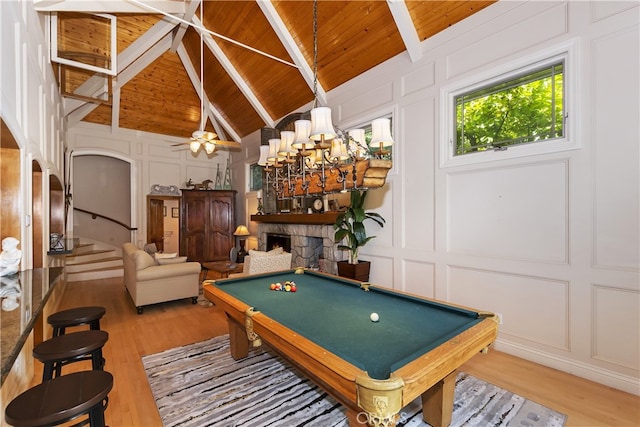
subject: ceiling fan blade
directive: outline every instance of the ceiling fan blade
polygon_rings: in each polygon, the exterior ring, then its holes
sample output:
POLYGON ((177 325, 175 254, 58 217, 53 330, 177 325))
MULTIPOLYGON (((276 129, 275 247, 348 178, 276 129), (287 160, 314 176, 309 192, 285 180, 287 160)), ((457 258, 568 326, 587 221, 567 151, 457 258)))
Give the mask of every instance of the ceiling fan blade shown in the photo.
POLYGON ((190 145, 191 142, 181 142, 183 143, 179 143, 171 144, 172 147, 186 145, 190 145))
POLYGON ((214 142, 217 148, 234 151, 240 151, 241 149, 241 144, 237 142, 234 141, 216 140, 211 141, 214 142))

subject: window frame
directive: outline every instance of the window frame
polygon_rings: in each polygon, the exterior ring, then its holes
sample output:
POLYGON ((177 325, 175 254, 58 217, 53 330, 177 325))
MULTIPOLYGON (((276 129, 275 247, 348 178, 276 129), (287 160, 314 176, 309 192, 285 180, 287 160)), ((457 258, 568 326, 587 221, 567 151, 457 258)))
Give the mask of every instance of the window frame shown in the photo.
POLYGON ((441 88, 441 124, 440 167, 446 167, 482 163, 520 157, 571 150, 579 148, 576 125, 578 114, 578 94, 576 89, 578 80, 577 53, 577 41, 571 41, 529 56, 499 66, 448 86, 441 88), (563 60, 564 114, 564 137, 509 146, 504 150, 497 151, 489 150, 456 155, 456 108, 455 99, 462 94, 472 92, 487 86, 496 85, 546 66, 549 66, 563 60))

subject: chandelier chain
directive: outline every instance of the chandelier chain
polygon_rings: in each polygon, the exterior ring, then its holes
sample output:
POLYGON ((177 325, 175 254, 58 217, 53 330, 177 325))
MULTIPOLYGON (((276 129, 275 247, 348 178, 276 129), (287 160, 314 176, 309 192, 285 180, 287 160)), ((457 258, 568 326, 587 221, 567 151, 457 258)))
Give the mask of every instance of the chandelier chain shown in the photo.
POLYGON ((318 78, 317 74, 318 62, 317 57, 318 51, 317 42, 318 38, 317 29, 317 0, 314 0, 313 3, 313 66, 314 80, 313 93, 314 95, 313 108, 317 107, 317 90, 318 78))

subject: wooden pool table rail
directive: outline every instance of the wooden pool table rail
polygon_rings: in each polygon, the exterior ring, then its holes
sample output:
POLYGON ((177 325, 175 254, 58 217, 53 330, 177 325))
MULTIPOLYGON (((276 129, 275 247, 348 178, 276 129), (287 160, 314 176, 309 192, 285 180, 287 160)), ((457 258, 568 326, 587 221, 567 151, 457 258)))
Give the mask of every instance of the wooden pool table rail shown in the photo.
POLYGON ((225 312, 228 318, 232 358, 239 359, 247 357, 250 343, 247 337, 247 325, 266 343, 347 408, 347 415, 352 426, 362 425, 365 420, 376 426, 394 426, 401 410, 418 396, 422 396, 424 420, 434 427, 447 426, 451 420, 456 369, 468 360, 491 345, 497 336, 497 322, 489 317, 448 341, 392 372, 389 380, 372 380, 366 372, 279 323, 260 312, 250 313, 251 307, 216 287, 205 283, 204 296, 225 312))

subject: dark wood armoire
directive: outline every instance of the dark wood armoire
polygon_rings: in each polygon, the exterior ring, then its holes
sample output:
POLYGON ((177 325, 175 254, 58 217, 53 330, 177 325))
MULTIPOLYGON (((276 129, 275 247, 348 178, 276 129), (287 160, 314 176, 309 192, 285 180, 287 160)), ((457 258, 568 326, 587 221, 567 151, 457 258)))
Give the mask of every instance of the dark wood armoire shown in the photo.
POLYGON ((203 262, 229 259, 230 250, 235 244, 234 234, 235 228, 235 201, 236 191, 228 190, 182 190, 180 236, 180 256, 187 256, 189 261, 203 262))

